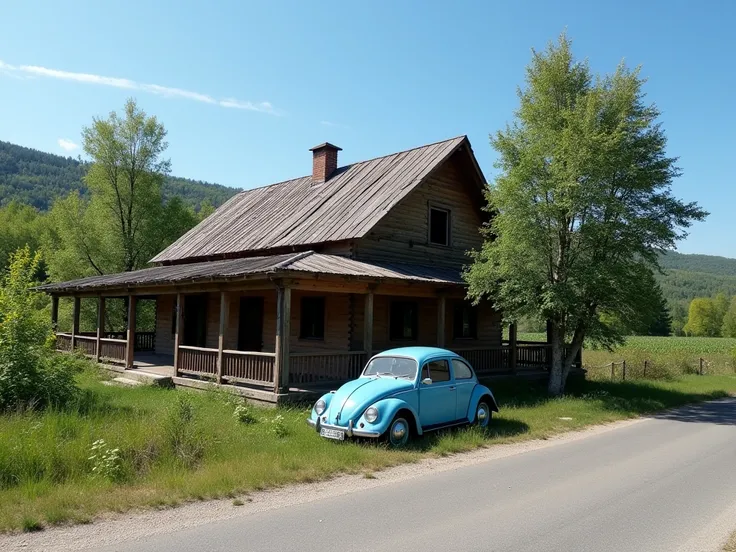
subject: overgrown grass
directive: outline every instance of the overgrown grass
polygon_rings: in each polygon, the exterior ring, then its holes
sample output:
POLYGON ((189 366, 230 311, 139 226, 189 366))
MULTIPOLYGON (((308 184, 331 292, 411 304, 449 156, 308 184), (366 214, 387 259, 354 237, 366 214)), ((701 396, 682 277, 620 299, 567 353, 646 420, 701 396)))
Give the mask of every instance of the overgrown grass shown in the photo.
POLYGON ((469 428, 438 433, 418 440, 406 450, 390 450, 376 443, 339 443, 320 439, 305 423, 307 408, 265 409, 249 406, 244 413, 237 400, 222 393, 194 393, 150 387, 122 388, 104 386, 96 372, 89 370, 79 377, 84 396, 72 410, 18 413, 0 417, 0 531, 30 531, 58 523, 87 522, 103 512, 121 512, 140 507, 167 507, 187 501, 221 497, 235 498, 247 492, 291 483, 313 481, 341 473, 371 474, 387 467, 433 455, 445 455, 497 443, 544 437, 592 424, 613 421, 687 403, 720 397, 736 390, 736 378, 724 376, 687 376, 673 381, 637 383, 572 382, 568 397, 551 400, 545 397, 543 386, 521 381, 499 382, 494 388, 502 409, 487 431, 469 428))

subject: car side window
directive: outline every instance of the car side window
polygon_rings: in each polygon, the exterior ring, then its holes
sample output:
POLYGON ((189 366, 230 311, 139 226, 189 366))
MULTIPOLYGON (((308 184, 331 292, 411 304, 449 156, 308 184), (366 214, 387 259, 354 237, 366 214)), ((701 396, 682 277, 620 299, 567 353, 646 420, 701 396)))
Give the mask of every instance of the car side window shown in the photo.
POLYGON ((425 366, 425 370, 427 370, 431 379, 434 383, 450 381, 450 377, 449 366, 447 360, 436 360, 428 362, 425 366))
POLYGON ((464 362, 458 359, 452 359, 452 363, 454 372, 455 380, 460 380, 471 379, 473 376, 472 371, 468 365, 464 362))

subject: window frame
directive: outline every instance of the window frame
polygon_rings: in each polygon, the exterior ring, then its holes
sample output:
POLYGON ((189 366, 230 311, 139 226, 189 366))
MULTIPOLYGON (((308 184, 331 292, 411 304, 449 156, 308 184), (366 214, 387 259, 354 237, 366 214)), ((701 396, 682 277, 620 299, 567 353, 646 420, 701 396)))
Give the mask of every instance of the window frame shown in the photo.
POLYGON ((418 301, 402 299, 390 301, 389 310, 389 341, 402 341, 406 342, 411 341, 415 341, 418 339, 419 305, 418 301), (409 337, 403 336, 404 322, 402 319, 402 330, 401 335, 396 335, 394 332, 394 310, 398 304, 405 305, 412 305, 414 308, 414 313, 411 322, 412 335, 409 337))
POLYGON ((478 307, 463 301, 455 304, 453 310, 453 322, 452 324, 453 340, 478 340, 478 307), (470 331, 470 335, 463 335, 463 314, 466 308, 472 317, 469 321, 470 331), (458 327, 460 331, 458 334, 458 327), (460 317, 458 322, 458 316, 460 317))
POLYGON ((422 376, 420 381, 426 379, 424 372, 426 370, 428 378, 432 380, 432 384, 440 383, 439 384, 449 383, 453 382, 453 374, 451 370, 450 361, 446 358, 435 358, 429 360, 425 362, 422 368, 422 376), (444 380, 436 380, 432 378, 432 373, 430 369, 430 364, 435 363, 439 363, 444 362, 447 369, 447 375, 448 379, 444 380))
POLYGON ((299 340, 316 341, 325 341, 326 325, 326 296, 302 296, 300 299, 300 317, 299 340), (305 316, 308 310, 311 310, 305 308, 305 303, 321 301, 322 320, 321 321, 321 336, 315 335, 305 335, 305 327, 309 326, 309 324, 305 324, 305 316))
POLYGON ((451 230, 452 212, 450 208, 445 206, 433 203, 428 203, 427 220, 428 224, 427 229, 427 241, 429 245, 440 247, 451 247, 451 230), (432 240, 432 211, 440 211, 446 213, 446 224, 445 233, 446 243, 440 243, 432 240))

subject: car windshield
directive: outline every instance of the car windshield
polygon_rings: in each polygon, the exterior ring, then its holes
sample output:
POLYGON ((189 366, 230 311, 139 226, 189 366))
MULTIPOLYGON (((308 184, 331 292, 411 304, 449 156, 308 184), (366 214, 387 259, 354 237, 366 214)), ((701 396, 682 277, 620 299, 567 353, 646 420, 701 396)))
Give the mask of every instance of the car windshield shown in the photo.
POLYGON ((369 362, 364 371, 363 375, 368 376, 387 376, 414 379, 417 373, 417 362, 411 358, 393 357, 375 357, 369 362))

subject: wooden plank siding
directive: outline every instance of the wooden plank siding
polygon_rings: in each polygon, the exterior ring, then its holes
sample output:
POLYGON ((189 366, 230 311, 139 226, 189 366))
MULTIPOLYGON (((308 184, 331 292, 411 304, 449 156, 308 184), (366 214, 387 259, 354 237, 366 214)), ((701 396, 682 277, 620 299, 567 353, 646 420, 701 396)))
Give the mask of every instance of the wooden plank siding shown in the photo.
POLYGON ((413 263, 421 265, 453 267, 459 270, 470 261, 466 254, 468 250, 480 247, 482 240, 479 230, 482 223, 482 212, 469 187, 476 185, 465 180, 457 158, 453 157, 396 206, 364 237, 354 242, 354 256, 357 260, 413 263), (450 210, 450 246, 429 244, 429 205, 450 210))

